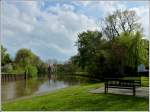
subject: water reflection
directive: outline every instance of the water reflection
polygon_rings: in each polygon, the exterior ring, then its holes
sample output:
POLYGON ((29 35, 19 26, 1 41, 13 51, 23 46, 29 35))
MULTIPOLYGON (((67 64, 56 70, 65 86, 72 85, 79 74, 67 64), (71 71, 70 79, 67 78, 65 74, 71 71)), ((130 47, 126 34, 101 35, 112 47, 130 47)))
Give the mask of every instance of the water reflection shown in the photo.
POLYGON ((94 81, 93 81, 88 78, 76 76, 63 76, 53 75, 50 77, 45 77, 34 79, 23 80, 15 81, 3 82, 1 88, 2 86, 2 102, 7 100, 19 98, 25 96, 37 94, 50 91, 54 91, 54 90, 67 87, 73 85, 75 85, 83 83, 96 82, 94 81))

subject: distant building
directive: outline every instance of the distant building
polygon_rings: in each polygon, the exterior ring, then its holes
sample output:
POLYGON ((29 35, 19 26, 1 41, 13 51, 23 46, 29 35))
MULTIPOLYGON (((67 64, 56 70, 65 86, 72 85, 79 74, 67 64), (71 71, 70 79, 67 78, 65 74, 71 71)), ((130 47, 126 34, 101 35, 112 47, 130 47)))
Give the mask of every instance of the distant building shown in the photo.
POLYGON ((55 64, 51 64, 51 68, 52 72, 56 72, 57 70, 57 66, 55 64))

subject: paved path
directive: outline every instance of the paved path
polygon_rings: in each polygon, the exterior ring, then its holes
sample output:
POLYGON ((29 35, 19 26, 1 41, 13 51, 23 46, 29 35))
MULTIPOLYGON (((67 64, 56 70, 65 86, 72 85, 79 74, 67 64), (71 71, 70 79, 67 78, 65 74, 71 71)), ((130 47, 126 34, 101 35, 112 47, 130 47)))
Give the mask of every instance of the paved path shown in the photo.
MULTIPOLYGON (((133 95, 132 90, 130 89, 124 89, 112 88, 108 88, 108 93, 107 94, 111 93, 112 94, 116 94, 129 95, 133 95)), ((136 89, 136 96, 139 97, 144 97, 149 98, 149 87, 139 87, 137 88, 136 89)), ((102 88, 93 89, 95 90, 91 90, 88 92, 95 93, 104 93, 104 87, 100 87, 102 88)))

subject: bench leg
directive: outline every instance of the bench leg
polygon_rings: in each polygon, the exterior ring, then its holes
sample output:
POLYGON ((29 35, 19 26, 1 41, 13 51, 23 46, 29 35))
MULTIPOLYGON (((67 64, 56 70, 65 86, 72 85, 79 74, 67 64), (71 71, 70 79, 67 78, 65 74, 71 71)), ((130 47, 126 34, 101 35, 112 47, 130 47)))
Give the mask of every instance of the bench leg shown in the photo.
POLYGON ((135 86, 133 86, 133 96, 137 95, 136 94, 135 86))
POLYGON ((107 90, 106 89, 106 82, 105 85, 105 95, 107 90))
POLYGON ((105 95, 108 91, 108 86, 106 81, 105 84, 105 95))
POLYGON ((108 92, 108 85, 107 87, 107 94, 108 92))
POLYGON ((105 94, 108 93, 108 82, 105 82, 105 94))

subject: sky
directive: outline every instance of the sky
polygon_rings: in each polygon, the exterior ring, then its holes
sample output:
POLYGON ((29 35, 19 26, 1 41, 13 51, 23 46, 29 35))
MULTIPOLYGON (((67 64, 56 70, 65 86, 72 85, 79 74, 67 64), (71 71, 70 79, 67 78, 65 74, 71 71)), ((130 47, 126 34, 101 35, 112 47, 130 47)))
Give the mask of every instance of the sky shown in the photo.
POLYGON ((141 24, 144 29, 144 34, 147 39, 149 32, 149 10, 148 1, 88 1, 70 0, 72 1, 66 0, 38 0, 34 1, 28 0, 29 1, 21 0, 2 0, 1 14, 2 32, 2 36, 1 40, 3 45, 7 50, 11 57, 14 57, 17 51, 22 48, 26 48, 30 49, 43 60, 51 59, 55 59, 61 61, 65 61, 69 59, 73 55, 77 54, 77 48, 74 43, 77 41, 77 37, 78 33, 89 30, 100 30, 100 20, 110 14, 114 11, 118 9, 124 10, 126 9, 131 10, 135 10, 140 19, 141 24))

